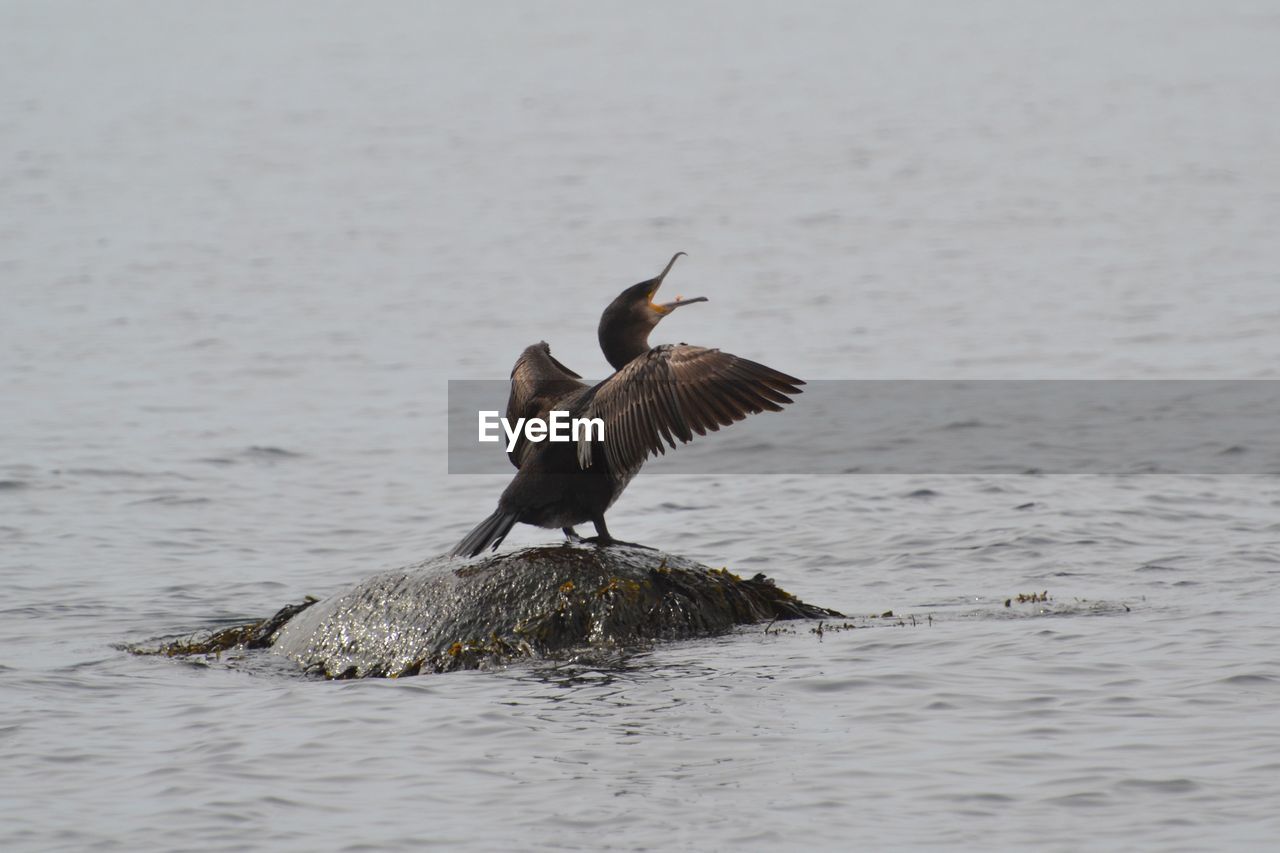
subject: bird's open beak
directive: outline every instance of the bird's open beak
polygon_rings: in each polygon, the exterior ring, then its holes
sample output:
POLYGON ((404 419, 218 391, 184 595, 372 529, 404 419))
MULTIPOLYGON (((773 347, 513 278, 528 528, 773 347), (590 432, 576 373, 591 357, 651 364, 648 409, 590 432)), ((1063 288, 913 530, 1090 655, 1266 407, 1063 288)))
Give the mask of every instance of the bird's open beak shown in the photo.
POLYGON ((653 285, 649 293, 649 302, 651 307, 659 313, 665 315, 681 306, 695 303, 708 301, 706 297, 696 297, 688 299, 678 296, 673 302, 661 303, 655 303, 653 299, 666 276, 670 271, 676 260, 685 252, 677 252, 672 258, 662 272, 653 280, 653 285))
POLYGON ((705 302, 709 300, 705 297, 696 297, 687 299, 678 296, 674 301, 666 303, 651 303, 655 309, 664 314, 669 313, 679 307, 699 302, 705 302))

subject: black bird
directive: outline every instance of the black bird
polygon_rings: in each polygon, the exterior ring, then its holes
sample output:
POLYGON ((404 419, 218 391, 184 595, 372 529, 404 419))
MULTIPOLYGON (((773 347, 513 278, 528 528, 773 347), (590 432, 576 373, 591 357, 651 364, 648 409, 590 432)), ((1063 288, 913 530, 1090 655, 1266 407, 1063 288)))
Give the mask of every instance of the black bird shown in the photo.
POLYGON ((512 370, 506 417, 513 425, 519 417, 548 419, 550 411, 568 411, 571 418, 602 418, 603 441, 530 442, 522 434, 508 456, 519 471, 499 499, 498 508, 460 542, 451 555, 475 556, 490 547, 496 549, 516 522, 561 529, 570 541, 581 541, 572 527, 590 520, 599 534, 588 542, 631 545, 611 538, 603 517, 650 454, 665 453, 664 442, 674 449, 678 440, 683 443, 764 410, 779 411, 799 391, 803 381, 747 359, 713 349, 685 344, 649 346, 648 335, 658 322, 679 307, 707 300, 703 297, 658 304, 652 299, 682 251, 678 252, 658 276, 625 289, 604 311, 598 328, 599 344, 616 373, 592 387, 553 357, 545 341, 525 348, 512 370))

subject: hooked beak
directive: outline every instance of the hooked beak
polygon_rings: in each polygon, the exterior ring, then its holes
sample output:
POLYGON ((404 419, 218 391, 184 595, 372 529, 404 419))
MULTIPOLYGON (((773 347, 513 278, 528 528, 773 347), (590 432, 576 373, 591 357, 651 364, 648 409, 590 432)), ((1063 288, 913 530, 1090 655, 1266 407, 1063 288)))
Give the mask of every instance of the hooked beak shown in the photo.
POLYGON ((663 270, 652 282, 652 286, 649 292, 649 305, 660 314, 665 315, 684 305, 708 301, 706 297, 696 297, 688 299, 678 296, 673 302, 661 303, 655 303, 653 299, 665 278, 678 258, 687 254, 681 251, 674 255, 663 270))

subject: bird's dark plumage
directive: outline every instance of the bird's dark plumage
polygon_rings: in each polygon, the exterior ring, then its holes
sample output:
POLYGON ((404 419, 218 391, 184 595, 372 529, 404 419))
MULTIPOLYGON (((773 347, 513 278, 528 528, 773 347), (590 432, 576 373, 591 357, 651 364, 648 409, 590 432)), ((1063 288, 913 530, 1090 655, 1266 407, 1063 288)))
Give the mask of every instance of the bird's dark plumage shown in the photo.
MULTIPOLYGON (((677 441, 688 444, 695 434, 703 435, 762 411, 781 411, 783 405, 792 401, 788 394, 799 394, 802 381, 752 361, 714 349, 684 344, 664 344, 645 352, 587 394, 584 417, 600 417, 604 422, 604 456, 612 471, 620 472, 638 469, 648 456, 665 453, 664 444, 674 449, 677 441)), ((579 463, 588 468, 589 458, 579 443, 579 463)))
MULTIPOLYGON (((520 418, 540 417, 545 419, 551 410, 567 408, 558 402, 588 388, 579 375, 566 367, 551 355, 549 345, 545 341, 527 347, 518 359, 511 372, 511 386, 505 416, 510 423, 514 423, 520 418)), ((529 453, 538 449, 540 444, 527 441, 522 432, 509 456, 515 468, 520 468, 523 460, 529 453)))
POLYGON ((658 304, 652 298, 681 252, 676 254, 659 276, 626 289, 604 310, 599 329, 600 347, 617 372, 592 387, 553 357, 545 341, 526 348, 513 367, 506 416, 513 424, 517 418, 548 418, 551 411, 568 411, 571 418, 600 418, 604 425, 604 441, 530 442, 522 434, 508 456, 519 471, 500 498, 498 509, 465 537, 452 553, 471 557, 490 547, 497 547, 517 521, 562 530, 574 538, 573 525, 592 520, 599 544, 612 544, 603 516, 647 458, 762 411, 780 411, 800 390, 801 380, 733 354, 688 344, 648 346, 648 334, 659 321, 678 307, 706 300, 701 298, 658 304))

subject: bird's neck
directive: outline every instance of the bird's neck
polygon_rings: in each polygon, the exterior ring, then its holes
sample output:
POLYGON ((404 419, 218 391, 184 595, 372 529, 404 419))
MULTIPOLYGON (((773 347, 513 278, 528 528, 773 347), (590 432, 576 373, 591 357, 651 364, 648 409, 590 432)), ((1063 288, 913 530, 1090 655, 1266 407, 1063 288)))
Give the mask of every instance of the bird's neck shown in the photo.
POLYGON ((606 320, 600 324, 598 335, 601 348, 607 360, 615 370, 620 370, 638 356, 644 354, 650 349, 648 341, 650 327, 634 323, 611 323, 606 320))

